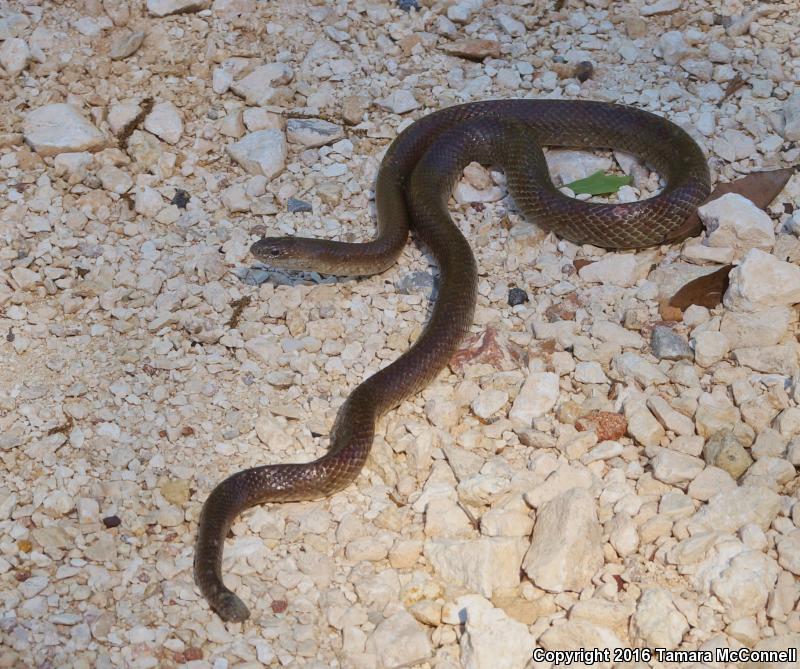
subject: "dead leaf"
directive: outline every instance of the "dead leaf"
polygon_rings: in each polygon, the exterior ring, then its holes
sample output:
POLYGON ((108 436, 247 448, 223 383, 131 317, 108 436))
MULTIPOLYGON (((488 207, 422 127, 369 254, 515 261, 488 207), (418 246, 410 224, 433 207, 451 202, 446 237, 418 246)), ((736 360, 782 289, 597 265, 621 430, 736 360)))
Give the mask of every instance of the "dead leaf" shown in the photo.
POLYGON ((668 301, 668 306, 684 310, 692 304, 713 308, 720 303, 729 283, 728 277, 733 265, 727 265, 714 272, 697 278, 682 286, 668 301))
POLYGON ((737 91, 746 85, 746 81, 738 72, 731 81, 730 80, 724 92, 723 98, 717 103, 718 108, 737 91))

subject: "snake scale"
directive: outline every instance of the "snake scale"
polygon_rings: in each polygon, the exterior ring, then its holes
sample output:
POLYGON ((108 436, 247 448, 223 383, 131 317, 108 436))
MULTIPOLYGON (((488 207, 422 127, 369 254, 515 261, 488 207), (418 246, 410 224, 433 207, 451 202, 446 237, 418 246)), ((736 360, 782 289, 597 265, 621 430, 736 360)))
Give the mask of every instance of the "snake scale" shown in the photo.
POLYGON ((214 488, 201 510, 194 562, 195 580, 211 607, 225 621, 244 621, 250 614, 242 600, 224 585, 221 572, 223 545, 232 521, 242 510, 260 503, 308 500, 328 496, 348 486, 357 477, 369 455, 377 419, 428 384, 445 367, 471 325, 476 300, 477 268, 470 246, 448 214, 448 199, 463 168, 472 160, 502 168, 516 206, 526 218, 568 240, 611 249, 639 248, 677 241, 692 233, 684 221, 709 194, 710 179, 706 160, 700 148, 683 129, 665 119, 640 109, 603 102, 517 99, 468 103, 439 110, 413 123, 394 140, 383 158, 376 181, 377 235, 368 243, 348 243, 296 237, 261 239, 252 246, 252 255, 271 266, 343 275, 369 275, 387 270, 401 253, 411 228, 432 254, 440 270, 438 294, 423 332, 407 352, 356 387, 340 408, 331 433, 328 453, 310 463, 259 466, 235 473, 214 488), (666 187, 655 197, 627 204, 583 203, 561 193, 550 181, 542 146, 615 148, 634 154, 654 167, 666 180, 666 187))

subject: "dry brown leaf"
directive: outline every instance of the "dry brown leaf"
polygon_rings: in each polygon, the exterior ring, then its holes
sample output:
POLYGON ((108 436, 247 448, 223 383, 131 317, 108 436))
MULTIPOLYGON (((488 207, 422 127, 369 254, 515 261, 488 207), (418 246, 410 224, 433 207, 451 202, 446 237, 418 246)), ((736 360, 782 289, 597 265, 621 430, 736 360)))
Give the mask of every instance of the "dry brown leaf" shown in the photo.
POLYGON ((728 277, 733 265, 727 265, 714 272, 700 277, 689 282, 680 288, 669 300, 669 306, 684 309, 693 304, 713 308, 719 304, 728 286, 728 277))

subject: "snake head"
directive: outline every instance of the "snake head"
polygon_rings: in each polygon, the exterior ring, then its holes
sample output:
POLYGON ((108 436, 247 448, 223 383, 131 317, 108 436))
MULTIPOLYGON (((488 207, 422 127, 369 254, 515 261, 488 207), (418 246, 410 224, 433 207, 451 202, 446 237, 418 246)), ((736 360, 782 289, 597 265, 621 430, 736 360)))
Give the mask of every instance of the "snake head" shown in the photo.
POLYGON ((307 256, 303 252, 299 240, 291 237, 265 237, 254 243, 251 248, 251 252, 258 260, 271 267, 282 269, 306 269, 308 263, 307 256))

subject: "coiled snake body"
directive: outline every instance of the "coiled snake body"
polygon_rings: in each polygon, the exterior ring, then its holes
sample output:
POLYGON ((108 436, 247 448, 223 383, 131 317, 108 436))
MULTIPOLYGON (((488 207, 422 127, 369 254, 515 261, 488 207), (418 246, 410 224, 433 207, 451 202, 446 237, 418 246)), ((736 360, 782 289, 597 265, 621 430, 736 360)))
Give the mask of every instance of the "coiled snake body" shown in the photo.
POLYGON ((223 543, 232 522, 241 511, 259 503, 307 500, 327 496, 349 485, 360 473, 371 447, 376 419, 428 384, 446 365, 470 327, 476 299, 477 270, 471 248, 449 216, 447 204, 455 182, 465 165, 474 160, 503 167, 516 206, 529 220, 571 241, 615 249, 638 248, 680 240, 694 231, 686 228, 685 220, 708 195, 710 186, 707 164, 702 151, 684 130, 662 118, 638 109, 601 102, 548 100, 498 100, 457 105, 428 115, 405 129, 387 150, 376 181, 377 235, 370 243, 357 244, 301 238, 265 238, 253 244, 252 254, 271 266, 347 275, 377 274, 393 264, 405 244, 411 227, 433 255, 441 271, 438 294, 426 327, 409 351, 359 385, 340 408, 331 434, 329 452, 311 463, 260 466, 235 473, 213 489, 201 512, 194 561, 195 580, 214 611, 227 621, 242 621, 250 616, 246 605, 223 584, 221 569, 223 543), (626 204, 584 203, 563 195, 551 182, 540 145, 620 149, 635 154, 656 168, 666 178, 667 186, 654 198, 626 204))

